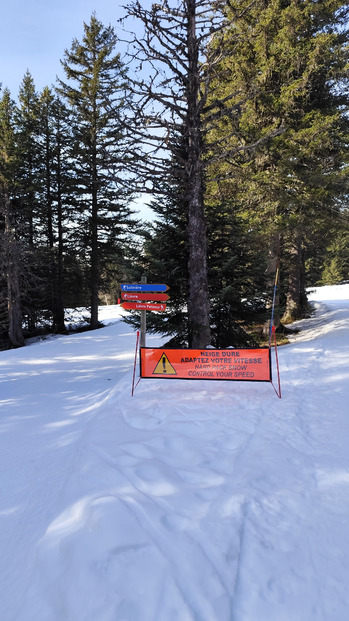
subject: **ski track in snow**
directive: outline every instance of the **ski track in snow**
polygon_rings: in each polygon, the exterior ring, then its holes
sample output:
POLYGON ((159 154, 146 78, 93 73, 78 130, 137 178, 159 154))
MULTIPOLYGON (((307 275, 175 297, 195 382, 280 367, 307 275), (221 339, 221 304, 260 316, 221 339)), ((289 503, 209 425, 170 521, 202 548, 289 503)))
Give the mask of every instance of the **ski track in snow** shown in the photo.
MULTIPOLYGON (((349 566, 349 540, 347 532, 349 470, 348 435, 349 286, 322 290, 314 294, 315 315, 294 325, 300 329, 290 345, 279 349, 283 399, 278 400, 270 384, 166 380, 141 380, 132 399, 130 395, 135 336, 120 321, 97 332, 54 340, 0 355, 2 394, 1 433, 3 469, 0 515, 2 560, 0 567, 0 621, 222 621, 347 621, 349 599, 346 585, 349 566), (345 290, 346 299, 330 297, 345 290)), ((160 345, 160 339, 151 336, 148 344, 160 345)))

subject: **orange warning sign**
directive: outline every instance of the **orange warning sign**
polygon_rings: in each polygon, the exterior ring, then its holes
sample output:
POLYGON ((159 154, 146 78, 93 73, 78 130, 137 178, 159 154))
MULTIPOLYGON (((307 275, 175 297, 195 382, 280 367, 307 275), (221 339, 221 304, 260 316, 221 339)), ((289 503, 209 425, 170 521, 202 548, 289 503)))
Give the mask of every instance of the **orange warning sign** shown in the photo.
POLYGON ((269 348, 247 349, 179 349, 141 348, 141 378, 162 378, 193 379, 234 380, 265 381, 272 381, 271 373, 270 352, 269 348))

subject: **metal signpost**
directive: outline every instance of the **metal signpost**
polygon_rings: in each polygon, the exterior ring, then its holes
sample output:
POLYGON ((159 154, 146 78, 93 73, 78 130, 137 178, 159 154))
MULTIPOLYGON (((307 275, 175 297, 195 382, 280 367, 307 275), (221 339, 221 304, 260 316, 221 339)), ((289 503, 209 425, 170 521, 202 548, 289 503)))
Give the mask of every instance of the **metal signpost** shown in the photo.
MULTIPOLYGON (((145 347, 146 339, 146 312, 145 310, 141 310, 141 314, 140 335, 140 347, 143 347, 142 343, 144 343, 144 347, 145 347)), ((145 284, 146 286, 147 278, 145 275, 141 277, 141 283, 144 287, 145 284)))
POLYGON ((121 305, 125 310, 139 310, 141 314, 140 329, 140 347, 145 349, 146 343, 146 312, 151 311, 164 312, 166 309, 166 301, 170 298, 165 292, 170 288, 165 284, 153 284, 147 283, 147 278, 145 275, 141 277, 141 283, 134 284, 130 283, 120 285, 121 291, 121 296, 123 301, 121 305))

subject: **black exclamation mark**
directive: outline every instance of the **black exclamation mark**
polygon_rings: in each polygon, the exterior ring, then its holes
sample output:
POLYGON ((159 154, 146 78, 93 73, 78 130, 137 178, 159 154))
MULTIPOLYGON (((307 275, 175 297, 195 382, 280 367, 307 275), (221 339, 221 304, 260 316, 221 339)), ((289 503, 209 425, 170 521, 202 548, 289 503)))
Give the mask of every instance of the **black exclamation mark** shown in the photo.
POLYGON ((168 372, 166 370, 166 358, 165 354, 162 358, 163 370, 164 368, 163 373, 164 373, 168 372))

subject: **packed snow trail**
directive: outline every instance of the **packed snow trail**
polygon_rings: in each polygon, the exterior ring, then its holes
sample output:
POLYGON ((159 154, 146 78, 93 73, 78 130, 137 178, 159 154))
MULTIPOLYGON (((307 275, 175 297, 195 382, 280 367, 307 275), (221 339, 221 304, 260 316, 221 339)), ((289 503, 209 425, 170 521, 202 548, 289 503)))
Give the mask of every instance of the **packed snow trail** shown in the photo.
POLYGON ((349 566, 349 539, 347 521, 349 510, 348 402, 349 392, 349 285, 319 289, 314 295, 316 314, 294 326, 301 329, 291 345, 279 349, 283 398, 278 400, 270 384, 204 381, 142 380, 130 398, 135 336, 121 321, 96 332, 59 339, 0 355, 2 374, 1 456, 4 487, 0 508, 1 576, 0 620, 8 621, 261 621, 348 621, 347 577, 349 566))

